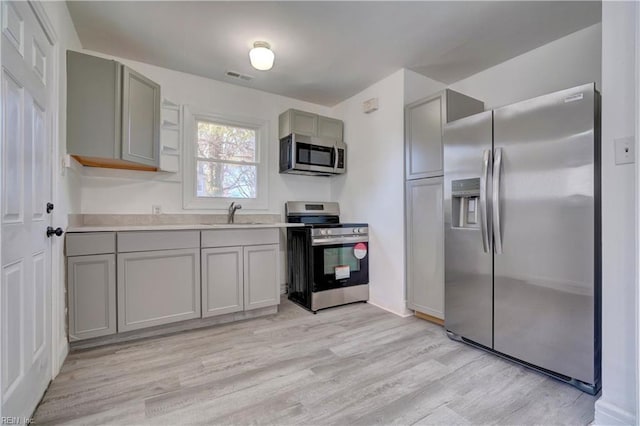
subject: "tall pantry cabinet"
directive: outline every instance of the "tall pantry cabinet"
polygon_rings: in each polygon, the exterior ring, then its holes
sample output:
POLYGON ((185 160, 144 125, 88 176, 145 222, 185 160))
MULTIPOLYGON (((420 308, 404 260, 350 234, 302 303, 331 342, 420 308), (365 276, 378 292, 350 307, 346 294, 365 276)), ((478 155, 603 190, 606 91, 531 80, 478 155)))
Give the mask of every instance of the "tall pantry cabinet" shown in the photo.
POLYGON ((406 106, 405 113, 405 207, 407 308, 426 315, 437 320, 444 320, 444 245, 443 154, 442 133, 444 124, 483 111, 484 107, 483 102, 451 90, 445 90, 406 106))

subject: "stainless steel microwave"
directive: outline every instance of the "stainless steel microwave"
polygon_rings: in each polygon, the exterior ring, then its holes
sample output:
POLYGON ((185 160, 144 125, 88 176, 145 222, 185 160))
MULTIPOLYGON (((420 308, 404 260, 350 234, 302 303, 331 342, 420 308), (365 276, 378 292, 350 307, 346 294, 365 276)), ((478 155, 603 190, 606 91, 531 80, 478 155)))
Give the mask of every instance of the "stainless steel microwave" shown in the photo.
POLYGON ((281 139, 280 140, 280 173, 286 173, 328 176, 338 174, 342 174, 346 172, 346 146, 343 142, 293 133, 281 139))

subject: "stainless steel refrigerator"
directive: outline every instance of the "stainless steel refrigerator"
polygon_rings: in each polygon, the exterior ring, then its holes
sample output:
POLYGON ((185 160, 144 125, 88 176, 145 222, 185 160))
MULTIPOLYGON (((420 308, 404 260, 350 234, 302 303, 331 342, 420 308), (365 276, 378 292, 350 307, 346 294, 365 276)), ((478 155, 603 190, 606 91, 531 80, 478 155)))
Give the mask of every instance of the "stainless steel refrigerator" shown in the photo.
POLYGON ((600 193, 599 97, 594 84, 587 84, 460 119, 444 127, 445 211, 445 327, 451 337, 480 347, 542 371, 592 394, 600 389, 600 193))

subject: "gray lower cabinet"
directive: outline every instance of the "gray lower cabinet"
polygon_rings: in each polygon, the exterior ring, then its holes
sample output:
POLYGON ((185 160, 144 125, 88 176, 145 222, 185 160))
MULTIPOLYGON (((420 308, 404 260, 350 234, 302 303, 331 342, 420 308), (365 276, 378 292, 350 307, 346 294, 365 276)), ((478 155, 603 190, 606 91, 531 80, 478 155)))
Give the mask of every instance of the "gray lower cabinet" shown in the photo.
POLYGON ((226 314, 278 305, 280 301, 279 229, 224 230, 134 231, 106 232, 67 233, 66 245, 69 304, 69 334, 72 341, 125 332, 187 320, 226 314))
POLYGON ((279 302, 279 289, 280 285, 279 274, 279 244, 269 244, 271 245, 244 246, 244 309, 248 310, 277 305, 279 302))
POLYGON ((118 331, 122 332, 201 317, 200 294, 200 250, 195 248, 182 249, 118 253, 117 265, 118 269, 117 285, 118 295, 118 331))
POLYGON ((273 306, 280 304, 279 255, 279 244, 267 244, 265 245, 238 246, 202 249, 202 316, 206 317, 273 306))
POLYGON ((67 258, 68 295, 69 299, 69 340, 74 341, 108 335, 116 333, 116 284, 115 275, 116 271, 115 254, 100 254, 96 255, 73 256, 67 258))
POLYGON ((435 177, 410 181, 406 182, 406 223, 408 232, 406 241, 407 247, 407 267, 406 271, 407 287, 407 307, 440 319, 444 319, 444 223, 443 200, 443 177, 435 177))
POLYGON ((221 230, 203 231, 201 236, 202 288, 202 307, 203 317, 212 316, 273 306, 280 304, 280 265, 279 230, 271 228, 247 230, 221 230))
POLYGON ((244 310, 243 265, 243 247, 223 247, 202 249, 201 253, 202 281, 202 316, 206 317, 236 312, 244 310))

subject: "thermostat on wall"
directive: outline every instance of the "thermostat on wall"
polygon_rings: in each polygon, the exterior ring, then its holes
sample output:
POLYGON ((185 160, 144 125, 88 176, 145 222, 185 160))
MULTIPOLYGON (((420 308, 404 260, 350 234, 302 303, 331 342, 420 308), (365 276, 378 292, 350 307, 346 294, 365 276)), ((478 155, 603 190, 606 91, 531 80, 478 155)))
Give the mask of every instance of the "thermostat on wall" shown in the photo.
POLYGON ((363 112, 366 113, 370 113, 375 111, 378 110, 378 98, 372 98, 363 102, 363 112))

